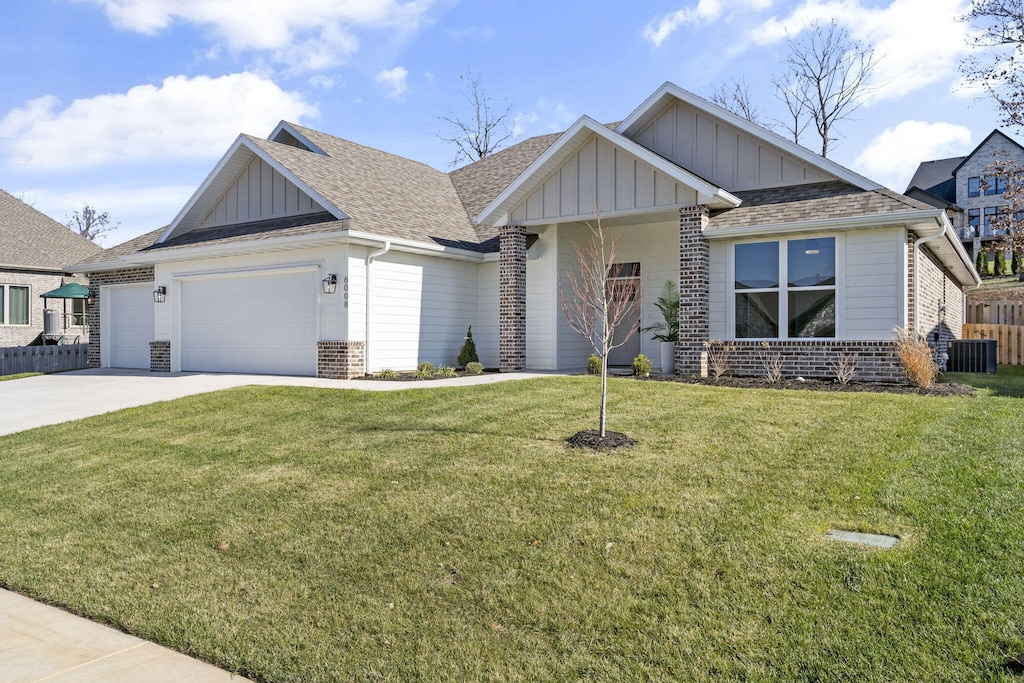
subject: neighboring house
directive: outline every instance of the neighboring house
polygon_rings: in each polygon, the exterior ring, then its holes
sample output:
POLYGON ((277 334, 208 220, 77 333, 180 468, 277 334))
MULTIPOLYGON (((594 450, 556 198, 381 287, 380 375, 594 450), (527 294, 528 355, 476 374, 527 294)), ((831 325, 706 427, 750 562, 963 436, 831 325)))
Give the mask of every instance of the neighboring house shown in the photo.
MULTIPOLYGON (((102 251, 100 247, 9 194, 0 189, 0 347, 28 345, 38 340, 44 328, 44 301, 40 295, 58 288, 70 280, 73 274, 64 265, 82 261, 102 251)), ((66 323, 85 331, 85 300, 68 300, 66 323)), ((49 301, 64 314, 64 302, 60 300, 49 301)))
POLYGON ((953 224, 965 245, 969 245, 972 255, 976 257, 978 250, 1001 240, 991 221, 1005 209, 1001 197, 1004 190, 1003 179, 988 176, 991 165, 1000 160, 1014 160, 1024 167, 1024 147, 996 128, 967 156, 922 162, 910 182, 905 194, 932 205, 947 209, 953 224))
POLYGON ((642 311, 629 343, 609 361, 626 366, 639 351, 657 359, 658 343, 637 331, 660 318, 654 303, 666 279, 680 283, 681 327, 676 369, 684 374, 703 370, 708 339, 735 340, 736 372, 759 375, 762 342, 787 356, 786 375, 831 376, 840 353, 857 355, 860 379, 900 380, 892 344, 894 326, 910 327, 944 343, 961 330, 964 288, 980 282, 944 211, 889 190, 677 87, 667 83, 614 128, 584 116, 564 133, 533 138, 448 174, 410 160, 282 121, 267 140, 241 135, 169 225, 78 265, 91 276, 92 365, 175 371, 247 372, 350 377, 387 368, 407 371, 423 361, 453 364, 470 324, 482 363, 502 370, 583 368, 591 348, 566 325, 557 294, 578 264, 573 247, 588 240, 587 222, 600 221, 620 236, 618 276, 632 278, 642 295, 642 311))

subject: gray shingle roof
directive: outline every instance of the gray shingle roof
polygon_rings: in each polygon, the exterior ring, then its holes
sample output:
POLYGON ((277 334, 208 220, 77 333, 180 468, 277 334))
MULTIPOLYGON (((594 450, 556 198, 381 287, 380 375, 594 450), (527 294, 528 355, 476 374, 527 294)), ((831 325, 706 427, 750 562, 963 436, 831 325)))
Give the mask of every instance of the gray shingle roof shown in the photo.
POLYGON ((4 191, 0 189, 0 266, 42 269, 59 271, 101 251, 100 247, 4 191))
POLYGON ((918 167, 908 185, 906 193, 915 187, 950 204, 956 204, 956 188, 953 170, 964 161, 966 157, 956 157, 922 162, 918 167))
POLYGON ((134 254, 152 246, 165 230, 167 225, 102 251, 80 261, 79 263, 91 265, 118 261, 120 257, 134 254))
POLYGON ((710 219, 709 229, 749 227, 835 218, 847 218, 903 212, 934 208, 924 203, 885 189, 866 191, 841 181, 830 182, 747 191, 740 191, 733 193, 742 200, 741 206, 718 213, 710 219))

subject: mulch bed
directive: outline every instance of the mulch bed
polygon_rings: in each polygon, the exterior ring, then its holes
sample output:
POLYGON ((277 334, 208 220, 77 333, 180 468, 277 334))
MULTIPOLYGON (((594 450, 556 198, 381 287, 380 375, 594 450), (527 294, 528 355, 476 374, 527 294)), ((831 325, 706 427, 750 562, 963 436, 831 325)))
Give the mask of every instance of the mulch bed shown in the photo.
POLYGON ((916 387, 908 384, 873 382, 851 382, 845 385, 833 380, 810 378, 799 380, 793 378, 771 383, 762 378, 724 376, 718 379, 690 376, 651 376, 643 381, 663 381, 722 387, 843 392, 866 392, 936 396, 974 396, 976 392, 974 387, 958 383, 937 383, 927 388, 916 387))
POLYGON ((636 445, 637 441, 620 432, 605 430, 605 436, 601 438, 599 430, 582 430, 566 440, 570 448, 586 448, 595 450, 606 449, 628 448, 636 445))
MULTIPOLYGON (((360 380, 366 380, 396 382, 425 381, 447 379, 453 379, 450 377, 438 377, 434 376, 427 378, 417 378, 413 372, 400 372, 394 377, 383 377, 376 375, 366 375, 353 378, 360 380)), ((491 369, 485 369, 483 373, 468 373, 462 370, 456 370, 456 377, 469 377, 492 374, 496 374, 499 371, 491 369)))

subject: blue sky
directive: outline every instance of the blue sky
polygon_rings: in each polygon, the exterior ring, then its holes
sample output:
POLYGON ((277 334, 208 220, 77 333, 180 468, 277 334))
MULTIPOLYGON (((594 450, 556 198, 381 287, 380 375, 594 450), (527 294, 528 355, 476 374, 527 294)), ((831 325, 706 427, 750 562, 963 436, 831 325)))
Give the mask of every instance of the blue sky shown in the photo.
POLYGON ((968 26, 957 20, 969 4, 962 0, 661 0, 637 3, 516 0, 118 0, 6 0, 0 31, 0 56, 6 66, 0 96, 0 186, 59 220, 87 201, 122 224, 102 242, 107 247, 170 222, 240 132, 266 137, 281 118, 447 169, 455 152, 437 136, 449 132, 438 118, 450 111, 467 115, 460 93, 467 68, 479 73, 488 95, 510 102, 518 138, 564 130, 583 113, 606 122, 622 119, 666 80, 705 97, 729 79, 744 78, 765 119, 782 117, 769 80, 786 54, 785 35, 798 35, 810 22, 835 19, 860 40, 873 44, 880 60, 871 97, 851 119, 839 125, 832 159, 902 192, 918 161, 966 154, 997 125, 997 113, 986 97, 961 86, 957 63, 967 52, 968 26))

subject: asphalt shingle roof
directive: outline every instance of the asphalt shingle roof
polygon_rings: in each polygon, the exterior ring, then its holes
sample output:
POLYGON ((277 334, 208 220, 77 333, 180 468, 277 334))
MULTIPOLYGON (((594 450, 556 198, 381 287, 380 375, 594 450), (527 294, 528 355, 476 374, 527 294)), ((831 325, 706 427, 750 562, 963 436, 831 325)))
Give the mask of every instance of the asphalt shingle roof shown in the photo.
POLYGON ((906 191, 908 192, 915 187, 950 204, 956 204, 956 187, 953 172, 967 157, 956 157, 922 162, 918 167, 909 183, 906 191))
POLYGON ((60 270, 66 266, 78 263, 103 250, 99 246, 4 191, 0 189, 0 266, 60 270))
POLYGON ((834 218, 845 218, 903 212, 934 208, 924 203, 886 189, 866 191, 841 181, 830 182, 746 191, 740 191, 733 193, 743 201, 739 207, 715 214, 710 220, 709 229, 719 229, 768 225, 834 218))

